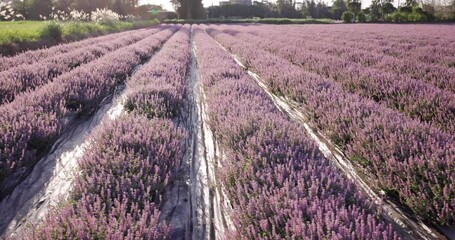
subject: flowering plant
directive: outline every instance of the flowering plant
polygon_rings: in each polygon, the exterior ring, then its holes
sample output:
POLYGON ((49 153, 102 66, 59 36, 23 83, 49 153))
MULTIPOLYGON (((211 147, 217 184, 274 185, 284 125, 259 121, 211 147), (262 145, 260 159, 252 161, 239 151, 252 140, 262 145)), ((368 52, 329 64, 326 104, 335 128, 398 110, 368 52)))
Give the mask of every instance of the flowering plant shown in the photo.
POLYGON ((121 16, 117 13, 109 9, 105 8, 103 9, 97 9, 91 13, 91 20, 98 23, 103 24, 112 24, 119 21, 121 16))
POLYGON ((5 2, 0 1, 0 21, 4 20, 9 21, 13 21, 16 19, 24 19, 23 15, 15 12, 12 6, 12 2, 11 1, 5 2))

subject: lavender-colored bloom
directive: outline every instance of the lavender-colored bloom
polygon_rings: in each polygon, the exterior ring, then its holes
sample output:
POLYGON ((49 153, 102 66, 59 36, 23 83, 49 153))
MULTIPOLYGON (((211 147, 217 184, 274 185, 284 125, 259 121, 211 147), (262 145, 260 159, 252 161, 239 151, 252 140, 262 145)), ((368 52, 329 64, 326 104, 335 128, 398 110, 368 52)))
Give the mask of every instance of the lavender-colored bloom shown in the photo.
POLYGON ((412 119, 372 100, 345 91, 340 83, 325 78, 317 74, 309 72, 294 64, 285 57, 278 56, 263 49, 257 44, 251 44, 235 38, 228 34, 220 32, 212 27, 207 31, 231 51, 239 56, 247 66, 257 72, 265 83, 277 94, 286 96, 302 105, 302 110, 308 114, 313 125, 324 132, 334 144, 338 145, 362 172, 378 182, 378 187, 382 188, 391 196, 396 197, 421 217, 443 224, 452 224, 455 220, 455 171, 455 141, 454 136, 446 133, 426 123, 412 119))
MULTIPOLYGON (((310 72, 313 72, 334 81, 340 82, 344 90, 363 96, 384 104, 413 118, 433 125, 451 134, 455 134, 455 94, 446 90, 442 90, 418 78, 412 78, 401 70, 409 68, 410 62, 396 60, 392 62, 387 61, 384 67, 377 68, 360 64, 355 59, 364 59, 368 62, 375 62, 356 49, 344 50, 349 54, 358 56, 343 58, 342 50, 338 49, 331 50, 330 44, 337 46, 332 43, 325 43, 321 40, 316 43, 311 44, 308 48, 318 45, 318 51, 305 50, 306 39, 278 34, 272 34, 266 28, 263 33, 261 28, 257 28, 258 36, 238 32, 244 28, 228 26, 216 28, 233 35, 237 39, 245 41, 254 46, 258 46, 272 53, 282 57, 310 72), (398 68, 399 72, 388 72, 383 69, 395 69, 398 68), (324 54, 324 51, 336 52, 332 54, 324 54), (402 66, 396 66, 398 61, 402 66)), ((448 71, 435 72, 431 66, 426 66, 420 71, 426 71, 432 74, 445 77, 447 86, 455 86, 455 70, 450 75, 448 71)))
POLYGON ((285 117, 276 108, 268 97, 216 42, 200 28, 196 28, 195 33, 198 61, 198 67, 207 102, 207 109, 210 119, 210 126, 225 155, 220 161, 217 172, 233 206, 231 217, 234 223, 235 231, 228 233, 235 238, 246 239, 282 239, 287 238, 324 239, 395 239, 397 235, 389 224, 374 215, 375 206, 356 188, 354 184, 341 174, 320 154, 315 145, 305 133, 302 128, 285 117))
POLYGON ((168 235, 169 227, 158 223, 159 215, 159 207, 163 200, 164 191, 172 176, 172 171, 181 157, 180 141, 183 136, 181 132, 173 128, 171 120, 150 120, 144 117, 138 116, 133 117, 127 116, 116 121, 105 124, 102 129, 92 134, 93 138, 91 146, 79 162, 79 168, 81 175, 77 177, 71 194, 70 201, 61 203, 61 207, 55 209, 47 215, 46 224, 32 229, 26 233, 28 237, 38 237, 42 239, 59 239, 66 238, 90 239, 94 238, 109 239, 163 239, 168 235))
POLYGON ((171 26, 156 34, 148 37, 127 47, 115 51, 72 71, 62 75, 51 82, 36 89, 35 91, 18 95, 14 101, 0 106, 0 156, 0 182, 13 173, 20 167, 33 165, 43 154, 47 152, 61 132, 72 121, 68 121, 75 114, 87 114, 94 110, 105 96, 111 93, 115 87, 129 75, 137 65, 141 64, 143 60, 149 58, 174 32, 178 30, 179 26, 171 26))
MULTIPOLYGON (((151 109, 166 109, 170 107, 166 101, 156 101, 155 95, 165 91, 175 95, 171 99, 184 99, 186 92, 186 78, 189 61, 189 26, 184 26, 173 35, 156 55, 127 80, 127 102, 133 107, 129 113, 118 120, 106 123, 91 135, 91 145, 79 162, 80 174, 77 178, 69 201, 63 202, 64 206, 49 213, 45 224, 27 232, 25 237, 38 236, 43 239, 60 238, 155 239, 168 239, 171 226, 159 221, 160 211, 163 202, 164 192, 170 182, 177 174, 176 169, 183 156, 182 140, 185 136, 182 130, 175 127, 169 115, 149 115, 151 109), (161 85, 168 86, 164 91, 161 85)), ((171 107, 181 113, 180 105, 171 107)))
POLYGON ((152 30, 133 32, 127 35, 121 36, 117 38, 91 44, 91 45, 66 53, 58 54, 54 57, 50 57, 35 63, 28 65, 20 65, 16 67, 12 67, 7 70, 0 73, 0 104, 7 102, 11 102, 18 93, 26 91, 32 90, 51 81, 58 76, 68 72, 75 68, 88 63, 118 49, 125 47, 141 40, 153 33, 159 32, 162 28, 156 28, 152 30))
MULTIPOLYGON (((11 57, 0 57, 0 71, 4 71, 14 67, 17 67, 23 65, 33 64, 40 61, 46 60, 50 58, 63 56, 62 55, 76 51, 98 43, 107 42, 133 34, 139 33, 140 32, 145 33, 149 30, 145 29, 135 30, 126 31, 118 33, 110 34, 98 37, 89 38, 81 41, 78 41, 66 44, 62 44, 48 48, 38 50, 28 51, 16 55, 11 57)), ((157 28, 158 30, 166 25, 158 25, 157 28)))

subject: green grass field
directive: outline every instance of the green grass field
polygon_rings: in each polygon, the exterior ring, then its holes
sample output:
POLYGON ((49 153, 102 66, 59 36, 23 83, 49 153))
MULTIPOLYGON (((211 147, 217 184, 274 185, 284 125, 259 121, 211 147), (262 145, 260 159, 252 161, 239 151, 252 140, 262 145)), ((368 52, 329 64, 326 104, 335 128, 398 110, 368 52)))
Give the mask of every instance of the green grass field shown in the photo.
POLYGON ((36 41, 40 39, 42 30, 45 26, 46 23, 42 21, 26 21, 4 22, 0 22, 0 44, 7 44, 19 42, 36 41))
MULTIPOLYGON (((149 26, 159 22, 151 20, 153 21, 123 22, 119 22, 113 25, 102 25, 91 22, 65 22, 61 23, 61 38, 64 40, 70 40, 115 32, 130 29, 149 26)), ((31 42, 41 40, 45 40, 44 32, 49 23, 44 21, 16 21, 14 22, 0 22, 0 45, 3 45, 15 43, 31 42)))

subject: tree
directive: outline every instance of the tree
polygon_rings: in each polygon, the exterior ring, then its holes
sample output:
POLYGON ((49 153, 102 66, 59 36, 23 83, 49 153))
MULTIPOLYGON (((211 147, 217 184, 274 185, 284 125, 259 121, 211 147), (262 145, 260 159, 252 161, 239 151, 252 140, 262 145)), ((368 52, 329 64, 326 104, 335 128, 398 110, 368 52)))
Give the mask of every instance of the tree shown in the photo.
POLYGON ((452 19, 455 19, 455 0, 453 0, 451 6, 452 19))
POLYGON ((332 18, 332 13, 329 7, 323 2, 319 2, 317 5, 317 11, 320 19, 321 18, 332 18))
POLYGON ((415 7, 419 5, 420 4, 416 1, 418 0, 406 0, 404 6, 409 7, 415 7))
POLYGON ((347 9, 346 2, 343 0, 334 0, 332 6, 332 16, 333 18, 338 20, 341 19, 342 13, 346 11, 347 11, 347 9))
MULTIPOLYGON (((134 13, 135 9, 138 5, 139 0, 114 0, 112 7, 110 9, 121 15, 125 15, 134 13)), ((97 0, 94 2, 99 2, 100 5, 108 5, 109 0, 97 0)), ((99 7, 95 7, 95 9, 97 8, 99 7)), ((90 1, 92 0, 88 0, 90 1)))
POLYGON ((358 13, 356 17, 356 22, 358 22, 362 23, 366 22, 366 17, 365 13, 361 11, 361 12, 358 13))
POLYGON ((82 10, 87 13, 89 13, 89 14, 97 9, 101 9, 105 8, 110 9, 120 14, 125 15, 134 11, 133 7, 128 5, 130 3, 119 0, 69 0, 65 0, 67 5, 68 4, 72 2, 71 7, 72 8, 78 10, 82 10))
POLYGON ((156 17, 158 13, 158 12, 163 10, 163 8, 161 5, 145 4, 147 5, 142 5, 137 7, 135 10, 135 14, 136 14, 142 18, 140 19, 151 19, 156 17))
POLYGON ((200 19, 205 17, 205 12, 202 4, 202 0, 171 0, 171 2, 174 6, 179 18, 188 19, 200 19))
POLYGON ((347 6, 348 10, 352 13, 354 18, 356 18, 357 14, 361 11, 361 1, 359 0, 348 0, 347 2, 347 6))
POLYGON ((69 9, 72 9, 74 4, 75 4, 75 0, 59 0, 54 2, 55 9, 62 11, 69 11, 69 9))
POLYGON ((295 6, 295 2, 292 0, 277 0, 277 7, 280 17, 289 18, 296 18, 301 17, 301 14, 296 10, 295 6))
POLYGON ((309 0, 306 1, 307 10, 309 14, 310 17, 313 18, 319 18, 319 16, 317 6, 314 0, 309 1, 309 0))
POLYGON ((369 14, 371 18, 372 21, 376 21, 382 18, 381 5, 381 0, 373 0, 369 8, 369 14))
POLYGON ((18 13, 22 14, 25 19, 29 19, 31 18, 30 13, 30 11, 29 11, 31 7, 32 1, 20 0, 14 0, 12 4, 14 11, 18 13))
POLYGON ((343 11, 342 18, 343 22, 347 23, 351 23, 353 18, 353 14, 351 12, 347 11, 345 11, 344 13, 343 11))
POLYGON ((308 2, 305 2, 305 1, 301 3, 301 14, 303 18, 307 18, 311 17, 309 10, 308 2))
POLYGON ((253 9, 254 13, 253 16, 255 16, 265 18, 271 18, 278 17, 278 13, 276 9, 274 4, 265 0, 260 1, 262 2, 256 1, 254 1, 252 7, 253 5, 253 9))
POLYGON ((27 10, 29 18, 37 20, 41 18, 39 16, 48 17, 52 11, 52 0, 29 0, 27 4, 28 7, 29 5, 29 9, 27 10))
POLYGON ((390 14, 397 10, 396 9, 391 2, 393 0, 388 0, 388 1, 382 4, 381 8, 381 12, 383 16, 389 14, 390 14))
POLYGON ((235 4, 228 4, 220 6, 212 6, 207 8, 209 18, 232 17, 248 18, 257 17, 261 18, 272 17, 278 17, 278 12, 272 10, 271 6, 267 4, 262 3, 254 2, 254 4, 249 6, 245 5, 235 4))
POLYGON ((422 4, 422 8, 425 13, 430 17, 433 19, 436 12, 434 5, 430 4, 422 4))

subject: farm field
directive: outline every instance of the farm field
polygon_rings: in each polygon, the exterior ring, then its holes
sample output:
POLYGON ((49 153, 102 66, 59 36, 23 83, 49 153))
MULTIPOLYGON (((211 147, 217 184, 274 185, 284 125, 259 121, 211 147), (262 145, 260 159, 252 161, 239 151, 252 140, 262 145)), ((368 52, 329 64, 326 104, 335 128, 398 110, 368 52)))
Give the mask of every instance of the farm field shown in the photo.
POLYGON ((453 239, 455 232, 455 25, 439 25, 336 24, 330 25, 196 24, 162 24, 148 28, 117 33, 0 58, 0 236, 13 239, 346 239, 453 239))

